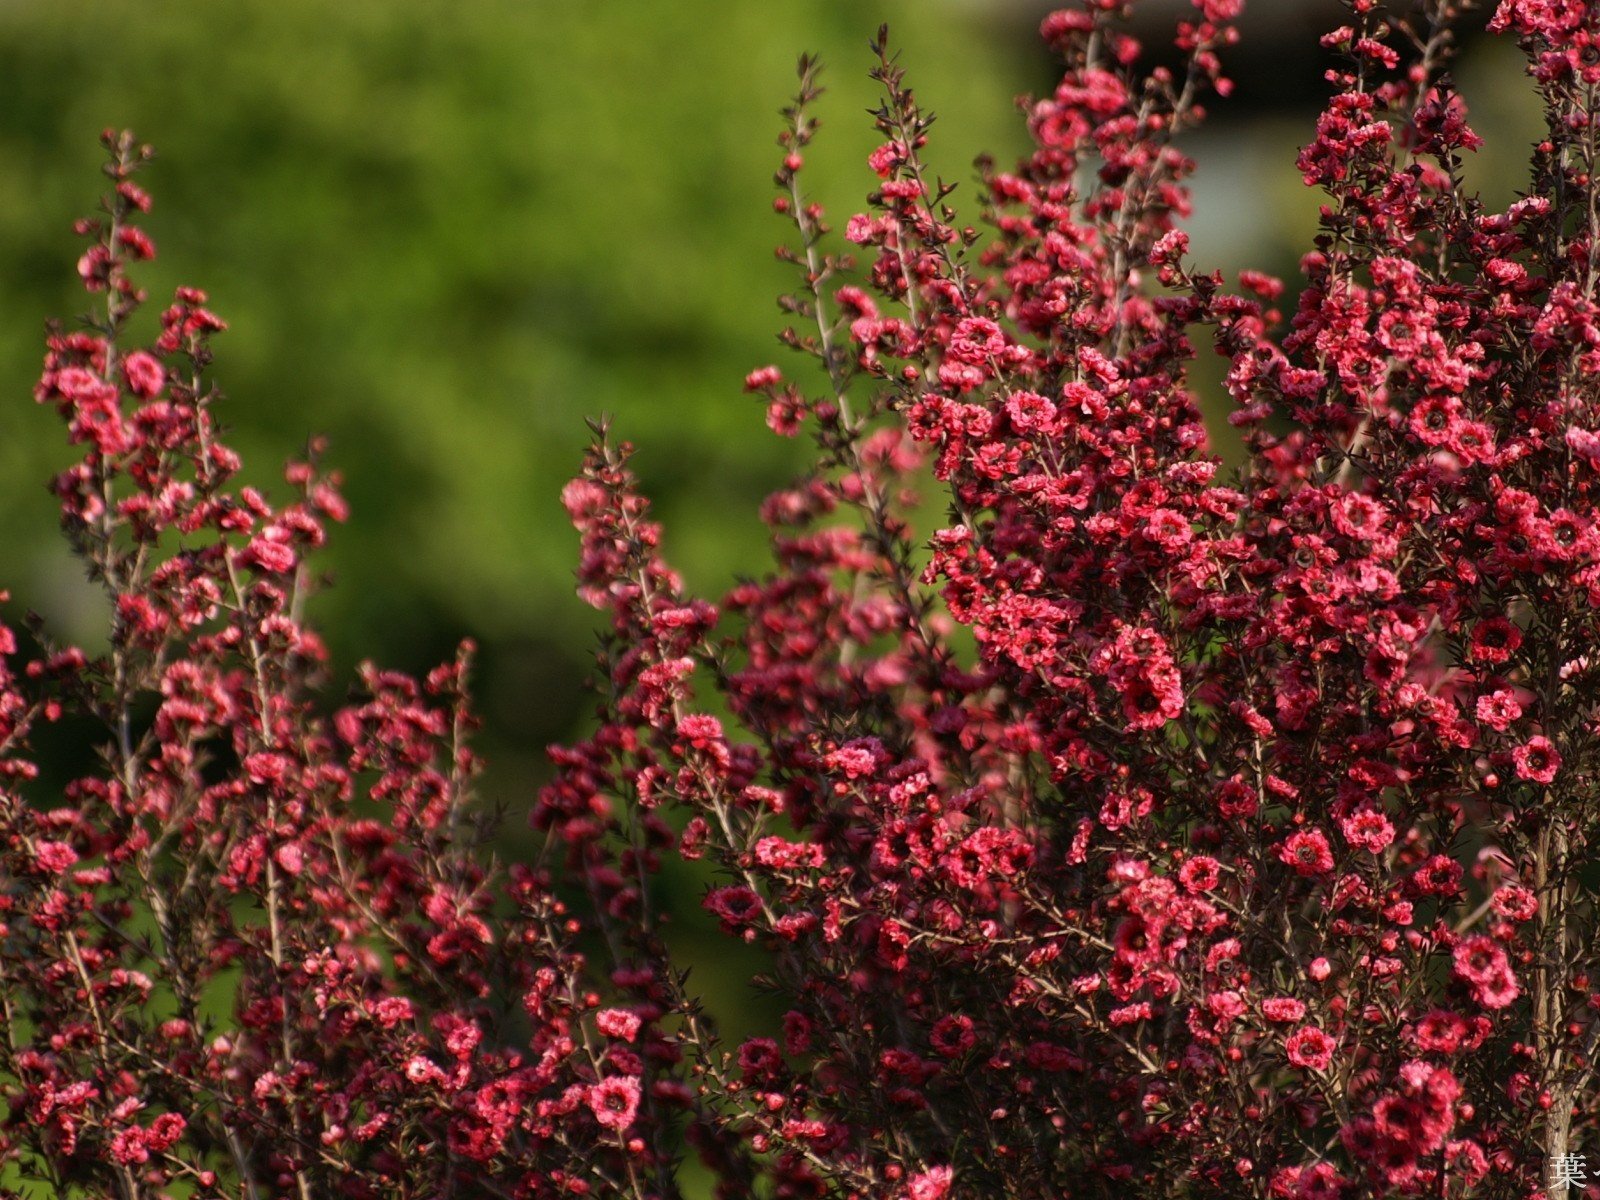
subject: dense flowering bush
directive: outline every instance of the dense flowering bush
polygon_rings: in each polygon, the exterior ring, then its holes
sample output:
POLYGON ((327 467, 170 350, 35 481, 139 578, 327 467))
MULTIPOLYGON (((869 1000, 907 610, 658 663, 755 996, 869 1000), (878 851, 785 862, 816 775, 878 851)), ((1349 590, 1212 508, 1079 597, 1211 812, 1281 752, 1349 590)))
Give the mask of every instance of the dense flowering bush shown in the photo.
POLYGON ((672 1195, 684 1136, 735 1197, 1520 1197, 1568 1194, 1600 1118, 1596 891, 1600 434, 1600 11, 1582 0, 1504 0, 1490 28, 1522 46, 1550 118, 1524 199, 1493 213, 1463 188, 1461 158, 1479 144, 1447 76, 1457 0, 1386 16, 1366 0, 1326 39, 1334 94, 1298 167, 1327 197, 1296 311, 1284 322, 1279 281, 1246 270, 1234 286, 1191 263, 1181 229, 1190 164, 1172 143, 1216 91, 1241 0, 1199 0, 1177 31, 1181 68, 1145 67, 1116 0, 1092 0, 1043 22, 1065 76, 1027 111, 1036 149, 1012 171, 984 167, 986 235, 959 222, 921 156, 929 125, 879 36, 878 189, 845 229, 861 267, 838 252, 799 183, 819 89, 806 62, 776 181, 802 281, 786 340, 816 368, 795 379, 766 366, 747 377, 775 432, 815 438, 816 472, 766 501, 775 566, 715 603, 693 596, 660 555, 661 533, 605 427, 563 500, 582 536, 580 595, 609 614, 596 730, 555 757, 533 817, 550 842, 545 870, 494 868, 470 813, 464 657, 420 684, 370 669, 354 702, 329 714, 316 637, 300 621, 308 554, 344 507, 314 463, 289 468, 297 499, 281 508, 228 482, 237 465, 214 435, 205 297, 181 290, 151 348, 128 345, 129 260, 148 256, 131 141, 112 141, 115 191, 80 268, 107 308, 85 333, 54 335, 39 397, 60 407, 85 455, 57 481, 68 534, 115 606, 108 654, 47 649, 4 677, 4 979, 9 1161, 67 1195, 672 1195), (704 906, 730 937, 762 945, 789 1011, 771 1035, 723 1046, 666 946, 655 876, 670 855, 716 871, 704 906), (1221 354, 1249 465, 1232 479, 1219 468, 1188 380, 1199 335, 1221 354), (107 749, 58 795, 38 796, 23 739, 55 719, 107 749), (928 474, 949 499, 943 527, 916 533, 928 474), (594 976, 574 940, 588 930, 605 968, 594 976))
POLYGON ((335 478, 302 461, 285 472, 295 498, 279 506, 233 480, 240 462, 217 437, 210 341, 224 326, 200 291, 181 287, 148 346, 133 342, 129 322, 143 298, 128 269, 155 251, 137 221, 151 201, 132 176, 146 154, 128 135, 107 135, 112 191, 99 218, 79 225, 90 246, 77 265, 85 287, 104 304, 81 332, 53 331, 36 398, 59 409, 83 457, 55 480, 66 535, 111 604, 109 650, 97 658, 46 643, 24 661, 16 634, 0 627, 0 1076, 6 1084, 0 1182, 39 1181, 65 1196, 413 1197, 566 1195, 643 1189, 669 1162, 663 1094, 643 1096, 636 1017, 604 1011, 572 944, 576 927, 540 869, 495 869, 469 798, 477 763, 465 740, 475 724, 464 692, 470 649, 420 682, 368 666, 347 705, 329 704, 320 640, 302 621, 311 554, 346 512, 335 478), (76 755, 77 777, 44 795, 26 746, 51 722, 100 752, 76 755))

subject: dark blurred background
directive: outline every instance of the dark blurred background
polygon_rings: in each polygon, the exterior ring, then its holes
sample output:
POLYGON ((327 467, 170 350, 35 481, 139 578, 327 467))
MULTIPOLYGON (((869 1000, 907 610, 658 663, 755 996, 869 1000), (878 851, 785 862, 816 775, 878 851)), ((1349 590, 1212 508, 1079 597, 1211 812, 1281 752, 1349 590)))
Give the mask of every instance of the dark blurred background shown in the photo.
MULTIPOLYGON (((667 554, 705 595, 763 567, 758 499, 799 469, 806 446, 768 435, 760 407, 739 390, 746 370, 779 358, 775 296, 794 282, 770 251, 784 231, 770 209, 778 116, 804 49, 824 57, 830 90, 807 178, 840 227, 872 187, 868 37, 887 19, 923 102, 941 115, 929 156, 945 177, 967 181, 978 152, 1014 159, 1025 143, 1014 97, 1053 86, 1052 63, 1034 35, 1045 5, 975 0, 792 0, 751 4, 700 0, 0 0, 0 500, 0 582, 67 636, 93 644, 104 618, 58 540, 46 479, 71 457, 53 415, 29 402, 46 317, 79 312, 71 219, 90 210, 100 189, 98 131, 130 126, 160 154, 145 180, 157 199, 148 226, 163 255, 145 275, 157 312, 176 282, 203 286, 233 328, 218 341, 222 410, 252 482, 268 485, 309 434, 326 433, 355 509, 324 559, 337 581, 314 610, 344 676, 361 657, 422 672, 468 634, 479 640, 487 792, 512 808, 511 854, 550 742, 580 736, 592 709, 583 689, 597 621, 570 591, 575 543, 556 498, 580 460, 587 415, 611 413, 668 528, 667 554)), ((1232 64, 1238 91, 1186 145, 1197 160, 1194 258, 1230 271, 1246 264, 1292 276, 1315 226, 1317 203, 1292 165, 1326 90, 1316 35, 1340 22, 1341 6, 1314 0, 1258 0, 1232 64)), ((1472 37, 1456 72, 1489 147, 1472 163, 1472 180, 1494 204, 1513 198, 1540 119, 1513 46, 1472 37)), ((760 1015, 729 982, 718 1006, 736 1028, 760 1015)), ((675 880, 691 943, 701 880, 675 880)), ((1150 0, 1151 36, 1187 4, 1150 0)), ((741 965, 690 951, 713 976, 741 965)), ((1235 453, 1225 425, 1217 422, 1218 448, 1235 453)))

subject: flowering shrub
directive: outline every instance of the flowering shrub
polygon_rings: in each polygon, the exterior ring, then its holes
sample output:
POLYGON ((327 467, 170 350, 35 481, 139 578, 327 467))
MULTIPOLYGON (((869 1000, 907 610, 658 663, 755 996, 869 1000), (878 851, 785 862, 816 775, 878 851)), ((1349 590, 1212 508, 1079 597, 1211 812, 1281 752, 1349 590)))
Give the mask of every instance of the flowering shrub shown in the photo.
POLYGON ((349 704, 330 704, 320 640, 302 620, 313 552, 347 512, 335 479, 309 460, 287 468, 293 499, 276 507, 255 489, 232 484, 240 462, 217 436, 210 340, 225 327, 200 291, 180 287, 152 345, 133 342, 129 322, 144 298, 128 269, 155 252, 137 221, 151 202, 133 177, 146 153, 127 135, 106 135, 112 191, 99 218, 78 225, 90 244, 78 265, 85 288, 104 303, 83 332, 53 332, 36 398, 58 408, 83 456, 55 480, 66 536, 112 605, 106 654, 47 645, 24 661, 16 634, 0 627, 0 980, 0 1077, 6 1085, 0 1180, 47 1183, 55 1196, 429 1197, 447 1195, 536 1196, 643 1190, 666 1167, 669 1094, 642 1095, 642 1062, 661 1050, 637 1038, 637 1018, 602 1011, 572 942, 576 927, 539 869, 494 867, 469 798, 476 769, 465 686, 471 647, 420 682, 368 666, 349 704), (79 776, 51 795, 38 793, 27 739, 53 721, 102 753, 78 755, 79 776))
POLYGON ((356 702, 327 716, 316 637, 300 621, 308 553, 344 508, 314 463, 289 469, 298 499, 282 508, 228 482, 237 464, 214 436, 205 297, 181 290, 153 348, 128 347, 129 260, 148 256, 131 142, 113 141, 114 194, 80 270, 108 307, 87 333, 54 335, 39 398, 57 404, 86 453, 57 483, 69 536, 116 607, 108 655, 51 649, 5 677, 5 978, 10 1161, 61 1191, 139 1197, 166 1186, 239 1195, 673 1195, 680 1128, 734 1196, 1518 1197, 1568 1194, 1576 1153, 1595 1134, 1597 709, 1600 272, 1600 16, 1581 0, 1504 0, 1490 26, 1522 46, 1550 117, 1524 199, 1490 212, 1461 184, 1461 158, 1479 144, 1447 75, 1457 0, 1385 17, 1366 0, 1325 40, 1335 92, 1298 167, 1328 197, 1296 311, 1284 322, 1279 281, 1246 270, 1234 286, 1192 263, 1180 228, 1189 162, 1173 145, 1215 91, 1241 0, 1200 0, 1176 33, 1182 68, 1144 67, 1117 0, 1093 0, 1044 20, 1063 82, 1027 110, 1035 151, 1013 170, 983 169, 986 235, 960 222, 921 158, 929 126, 880 34, 873 205, 846 225, 861 266, 837 251, 800 182, 819 89, 805 61, 776 179, 801 283, 786 340, 814 370, 749 374, 774 432, 815 439, 816 471, 765 501, 775 566, 713 604, 688 592, 606 427, 562 499, 581 535, 580 595, 609 615, 597 729, 555 759, 533 817, 550 842, 550 872, 493 868, 470 816, 464 657, 420 685, 370 668, 356 702), (771 1035, 723 1046, 663 940, 656 872, 674 854, 716 870, 704 907, 729 936, 764 946, 788 1012, 771 1035), (55 800, 28 806, 27 730, 67 715, 101 728, 105 759, 55 800), (1188 379, 1199 333, 1220 353, 1250 462, 1234 479, 1220 470, 1188 379), (916 533, 928 474, 949 499, 945 526, 916 533), (610 977, 592 985, 573 938, 594 931, 610 977), (585 897, 581 924, 552 892, 557 879, 585 897))

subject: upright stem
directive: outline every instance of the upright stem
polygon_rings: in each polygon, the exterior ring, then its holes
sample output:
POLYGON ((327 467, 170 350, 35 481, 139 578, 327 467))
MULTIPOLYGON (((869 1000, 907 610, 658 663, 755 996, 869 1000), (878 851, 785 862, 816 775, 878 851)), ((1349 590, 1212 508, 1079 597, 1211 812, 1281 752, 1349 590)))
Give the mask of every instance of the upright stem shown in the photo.
POLYGON ((1560 1040, 1566 955, 1568 838, 1566 826, 1556 812, 1541 834, 1535 865, 1535 881, 1540 900, 1541 935, 1539 959, 1534 973, 1533 1006, 1535 1048, 1545 1076, 1550 1100, 1544 1123, 1545 1185, 1550 1195, 1562 1200, 1570 1193, 1563 1165, 1569 1152, 1573 1093, 1570 1083, 1566 1081, 1560 1040))

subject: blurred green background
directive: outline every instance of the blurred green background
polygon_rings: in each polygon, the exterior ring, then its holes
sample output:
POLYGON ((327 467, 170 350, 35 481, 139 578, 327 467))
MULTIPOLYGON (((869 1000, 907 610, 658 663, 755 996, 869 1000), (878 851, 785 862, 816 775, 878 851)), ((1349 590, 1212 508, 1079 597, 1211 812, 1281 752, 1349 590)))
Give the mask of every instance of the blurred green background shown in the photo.
MULTIPOLYGON (((830 90, 807 178, 840 227, 872 185, 868 37, 887 19, 922 100, 941 116, 929 156, 946 177, 967 181, 979 151, 1013 159, 1025 144, 1013 97, 1052 86, 1051 64, 1033 36, 1043 5, 944 0, 604 0, 0 0, 0 541, 3 584, 67 635, 93 642, 99 610, 55 536, 55 508, 42 483, 70 458, 54 416, 30 403, 45 317, 80 311, 70 224, 99 194, 99 130, 130 126, 160 154, 145 180, 157 199, 148 226, 163 254, 144 277, 158 306, 177 282, 205 287, 232 329, 218 341, 222 410, 252 483, 275 484, 279 465, 314 433, 326 433, 355 509, 324 560, 337 579, 314 610, 344 674, 362 656, 416 671, 446 657, 463 634, 478 638, 488 792, 522 814, 544 772, 542 747, 581 734, 591 711, 583 690, 596 621, 570 593, 575 541, 556 499, 586 443, 585 415, 612 413, 668 528, 667 553, 699 591, 713 595, 764 561, 757 501, 799 468, 806 446, 772 437, 739 385, 746 370, 778 357, 776 297, 794 278, 770 253, 784 230, 770 210, 776 134, 799 51, 821 53, 830 90)), ((1188 146, 1199 160, 1195 258, 1228 269, 1249 264, 1290 274, 1314 227, 1317 202, 1292 167, 1325 88, 1315 34, 1339 21, 1336 4, 1259 2, 1236 60, 1239 93, 1188 146)), ((1473 165, 1474 179, 1496 203, 1513 196, 1539 119, 1512 47, 1475 39, 1458 72, 1491 148, 1473 165)), ((718 1007, 742 1025, 745 993, 728 983, 718 1007)), ((676 906, 692 914, 700 883, 683 879, 676 906)))

